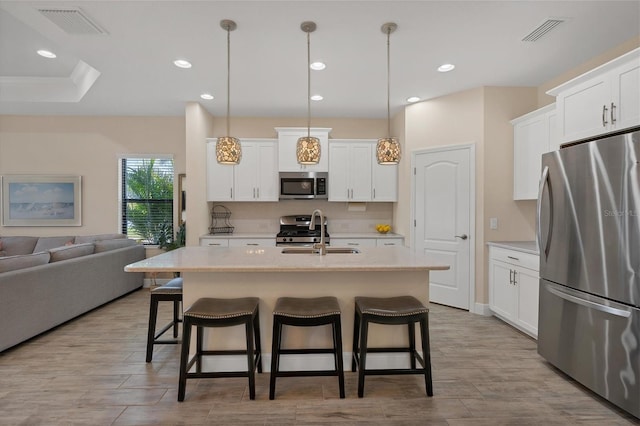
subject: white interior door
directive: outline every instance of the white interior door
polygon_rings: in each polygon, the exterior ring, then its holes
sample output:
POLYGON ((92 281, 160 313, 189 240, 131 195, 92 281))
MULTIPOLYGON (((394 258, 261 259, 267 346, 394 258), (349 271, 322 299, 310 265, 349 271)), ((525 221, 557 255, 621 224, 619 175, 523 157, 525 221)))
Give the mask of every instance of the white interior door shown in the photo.
POLYGON ((465 146, 425 151, 414 154, 414 240, 415 250, 451 266, 448 271, 431 271, 430 276, 430 301, 469 310, 472 291, 471 275, 472 258, 470 254, 472 250, 474 198, 471 169, 473 146, 465 146))

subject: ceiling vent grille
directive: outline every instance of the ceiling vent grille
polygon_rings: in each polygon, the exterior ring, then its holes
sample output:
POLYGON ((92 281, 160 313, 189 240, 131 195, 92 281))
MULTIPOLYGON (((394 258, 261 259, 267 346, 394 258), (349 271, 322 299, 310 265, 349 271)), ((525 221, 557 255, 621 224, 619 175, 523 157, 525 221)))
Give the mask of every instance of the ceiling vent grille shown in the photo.
POLYGON ((83 11, 78 8, 58 8, 54 9, 48 8, 46 9, 38 9, 40 13, 50 20, 67 33, 75 35, 96 34, 104 35, 108 34, 107 32, 86 15, 83 11))
POLYGON ((522 41, 531 42, 537 41, 552 30, 562 23, 567 20, 564 18, 549 18, 543 22, 536 28, 523 38, 522 41))

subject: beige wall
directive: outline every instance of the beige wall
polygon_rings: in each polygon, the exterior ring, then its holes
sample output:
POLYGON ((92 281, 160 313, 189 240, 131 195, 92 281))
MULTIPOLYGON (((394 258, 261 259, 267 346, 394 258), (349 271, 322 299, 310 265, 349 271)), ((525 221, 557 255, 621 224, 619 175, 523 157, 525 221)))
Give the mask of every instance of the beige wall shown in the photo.
POLYGON ((476 303, 488 303, 488 290, 485 273, 486 256, 485 249, 487 241, 504 240, 534 240, 534 202, 514 203, 513 198, 513 130, 509 120, 536 108, 536 88, 526 88, 485 87, 469 90, 408 106, 405 111, 405 146, 407 154, 402 164, 400 178, 400 199, 396 208, 395 222, 398 231, 409 237, 412 231, 411 220, 411 167, 409 157, 410 153, 434 147, 473 144, 476 148, 476 235, 471 238, 475 243, 476 303), (498 217, 499 230, 489 230, 488 217, 498 217))
POLYGON ((554 78, 538 87, 538 107, 542 107, 554 102, 555 98, 546 94, 547 91, 580 75, 590 70, 622 55, 636 48, 640 47, 640 37, 634 37, 626 42, 607 51, 602 54, 595 57, 577 67, 570 70, 554 78))
POLYGON ((82 227, 0 227, 0 235, 39 235, 48 236, 119 232, 118 192, 118 157, 129 154, 168 154, 174 157, 176 174, 185 172, 184 117, 102 117, 80 116, 18 116, 0 115, 0 175, 17 174, 61 174, 82 176, 82 227))

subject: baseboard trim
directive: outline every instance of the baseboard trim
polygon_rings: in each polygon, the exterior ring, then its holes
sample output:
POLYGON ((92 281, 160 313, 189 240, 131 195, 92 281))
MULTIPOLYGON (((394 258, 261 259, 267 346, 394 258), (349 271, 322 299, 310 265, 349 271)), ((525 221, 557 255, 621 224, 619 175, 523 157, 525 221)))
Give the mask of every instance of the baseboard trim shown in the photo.
POLYGON ((493 314, 492 313, 490 309, 489 304, 475 303, 474 305, 474 309, 473 313, 485 316, 490 316, 493 314))

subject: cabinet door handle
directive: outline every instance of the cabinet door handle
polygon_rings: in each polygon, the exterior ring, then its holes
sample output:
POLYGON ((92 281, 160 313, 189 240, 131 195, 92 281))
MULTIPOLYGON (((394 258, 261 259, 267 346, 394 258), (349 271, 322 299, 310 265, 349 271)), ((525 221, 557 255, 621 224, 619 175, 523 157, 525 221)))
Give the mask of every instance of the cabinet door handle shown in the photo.
POLYGON ((513 270, 510 269, 510 284, 513 284, 513 270))
POLYGON ((516 276, 517 272, 515 269, 513 272, 513 285, 517 285, 517 281, 516 276))
POLYGON ((511 256, 507 256, 508 258, 514 260, 519 261, 519 258, 511 256))
POLYGON ((603 105, 602 116, 602 124, 605 128, 608 123, 606 120, 606 114, 608 109, 607 109, 606 105, 603 105))
POLYGON ((260 195, 259 188, 256 188, 257 196, 258 200, 260 197, 260 195))
POLYGON ((614 111, 616 107, 614 103, 612 101, 610 108, 611 108, 610 111, 611 124, 613 125, 616 122, 615 115, 614 111))
POLYGON ((359 246, 359 243, 350 242, 346 245, 356 246, 359 246))
POLYGON ((257 243, 248 243, 245 245, 250 246, 259 246, 259 244, 257 243))
POLYGON ((230 188, 230 197, 232 200, 233 196, 233 188, 230 188))
POLYGON ((376 192, 374 187, 373 192, 373 199, 377 198, 376 197, 376 192))

